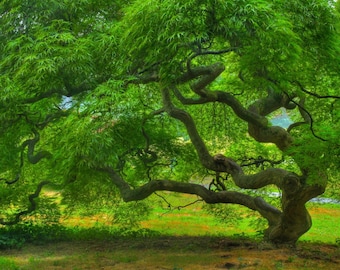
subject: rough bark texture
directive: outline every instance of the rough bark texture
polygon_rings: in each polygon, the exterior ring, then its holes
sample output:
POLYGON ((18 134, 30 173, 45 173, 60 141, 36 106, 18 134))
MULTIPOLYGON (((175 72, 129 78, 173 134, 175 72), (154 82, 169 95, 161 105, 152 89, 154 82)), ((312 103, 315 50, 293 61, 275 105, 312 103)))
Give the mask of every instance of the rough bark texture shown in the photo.
MULTIPOLYGON (((324 192, 324 186, 307 184, 308 171, 304 167, 302 176, 282 169, 270 168, 255 174, 249 175, 245 174, 240 165, 232 159, 221 154, 211 155, 197 129, 193 118, 188 112, 181 108, 176 107, 172 101, 174 97, 184 105, 202 104, 210 102, 218 102, 230 107, 238 117, 248 123, 248 132, 256 141, 274 143, 282 152, 292 146, 293 138, 286 129, 276 126, 270 126, 265 116, 282 107, 289 109, 294 109, 287 95, 277 93, 269 88, 267 97, 255 101, 247 108, 243 106, 235 96, 225 91, 211 91, 206 87, 222 73, 225 68, 220 62, 209 66, 193 67, 189 62, 187 72, 172 86, 168 86, 161 89, 163 98, 163 109, 170 116, 182 122, 185 127, 199 158, 200 163, 206 168, 218 172, 224 172, 231 175, 235 185, 243 189, 257 189, 270 185, 275 185, 282 191, 281 210, 269 204, 262 197, 254 197, 238 192, 225 190, 217 192, 212 191, 201 185, 190 183, 184 183, 166 180, 153 180, 142 186, 132 189, 122 178, 118 173, 111 168, 100 168, 109 174, 113 183, 118 187, 125 201, 141 200, 149 196, 155 191, 164 190, 198 195, 207 203, 230 203, 242 205, 259 212, 268 222, 268 227, 265 232, 266 239, 272 242, 290 244, 295 243, 299 237, 309 230, 312 224, 310 216, 305 206, 306 202, 324 192), (181 92, 178 85, 192 81, 190 86, 196 98, 186 98, 181 92)), ((158 77, 152 73, 149 78, 154 77, 153 81, 158 81, 158 77)), ((144 73, 142 80, 148 80, 144 73)))
POLYGON ((280 169, 271 168, 254 175, 244 175, 242 168, 229 158, 224 157, 218 154, 215 158, 219 163, 224 165, 225 171, 231 174, 236 185, 245 189, 257 189, 273 183, 282 190, 282 212, 274 207, 265 203, 263 199, 256 198, 257 209, 262 216, 267 219, 269 226, 265 233, 266 238, 272 242, 283 243, 296 243, 297 239, 310 229, 312 224, 310 216, 305 206, 306 202, 324 192, 324 188, 320 186, 306 186, 304 178, 290 172, 280 169))

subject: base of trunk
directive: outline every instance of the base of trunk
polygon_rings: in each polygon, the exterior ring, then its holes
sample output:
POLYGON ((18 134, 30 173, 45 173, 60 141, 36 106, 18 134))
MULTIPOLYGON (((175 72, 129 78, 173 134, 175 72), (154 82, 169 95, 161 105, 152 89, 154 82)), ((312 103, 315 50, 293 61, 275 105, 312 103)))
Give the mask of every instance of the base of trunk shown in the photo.
POLYGON ((278 223, 270 226, 265 232, 265 240, 278 244, 295 244, 298 239, 310 229, 312 225, 312 221, 310 216, 305 206, 299 206, 301 207, 296 206, 292 211, 284 211, 278 223))

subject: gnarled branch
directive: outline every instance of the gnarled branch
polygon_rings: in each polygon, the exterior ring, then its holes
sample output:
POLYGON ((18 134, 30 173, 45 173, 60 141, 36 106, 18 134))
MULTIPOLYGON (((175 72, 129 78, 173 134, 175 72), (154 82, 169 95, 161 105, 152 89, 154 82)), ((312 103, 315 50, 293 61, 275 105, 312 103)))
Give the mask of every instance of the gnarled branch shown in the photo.
MULTIPOLYGON (((282 151, 288 148, 292 144, 293 140, 290 134, 284 128, 277 126, 269 126, 268 124, 260 126, 248 121, 248 131, 251 136, 255 139, 260 142, 264 142, 273 143, 282 151)), ((281 107, 285 107, 285 106, 290 100, 288 95, 279 94, 269 88, 267 97, 258 100, 249 106, 249 110, 255 114, 263 117, 267 115, 281 107)))
POLYGON ((22 145, 23 150, 26 146, 28 147, 27 156, 29 162, 33 164, 39 163, 38 162, 42 159, 51 157, 51 153, 47 151, 41 151, 35 154, 35 152, 34 154, 36 144, 38 143, 40 139, 40 135, 38 131, 36 129, 32 129, 33 135, 34 133, 34 138, 32 139, 26 140, 22 145))
POLYGON ((40 194, 41 191, 44 186, 49 184, 52 182, 48 181, 43 181, 39 183, 34 193, 28 196, 28 199, 30 204, 26 210, 21 211, 14 216, 13 220, 9 221, 5 221, 4 219, 0 219, 0 224, 5 225, 12 225, 17 224, 20 220, 22 216, 29 214, 36 210, 37 205, 35 201, 35 197, 36 199, 40 194))
POLYGON ((193 59, 199 56, 210 55, 219 55, 235 51, 239 48, 236 47, 229 47, 231 48, 221 49, 223 50, 213 51, 209 50, 199 51, 189 57, 188 56, 187 63, 187 70, 190 71, 191 71, 191 63, 193 59))
POLYGON ((189 113, 185 111, 174 106, 171 100, 170 93, 170 89, 163 89, 162 91, 164 107, 166 111, 170 116, 179 120, 184 124, 186 128, 191 141, 195 148, 199 157, 201 164, 207 168, 207 169, 216 170, 216 167, 212 157, 209 152, 195 125, 194 121, 189 113))
POLYGON ((243 205, 253 210, 257 211, 271 223, 276 223, 281 215, 281 211, 267 203, 261 197, 253 197, 249 195, 233 191, 224 191, 216 192, 208 190, 207 188, 201 185, 193 183, 185 183, 168 180, 153 180, 141 186, 134 189, 131 188, 128 183, 123 180, 120 175, 107 166, 106 168, 98 168, 98 170, 107 173, 113 183, 119 190, 122 197, 125 202, 142 200, 148 197, 156 191, 171 191, 176 192, 196 195, 202 198, 205 202, 210 204, 221 203, 227 203, 243 205))

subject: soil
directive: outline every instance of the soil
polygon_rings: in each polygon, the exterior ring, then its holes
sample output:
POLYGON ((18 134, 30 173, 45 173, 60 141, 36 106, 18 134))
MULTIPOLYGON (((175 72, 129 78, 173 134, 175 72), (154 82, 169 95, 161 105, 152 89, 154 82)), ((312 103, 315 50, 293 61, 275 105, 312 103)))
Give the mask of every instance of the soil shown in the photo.
POLYGON ((340 269, 340 247, 335 245, 319 244, 304 242, 299 242, 296 247, 277 247, 264 243, 258 243, 245 239, 210 237, 182 237, 170 237, 111 239, 105 241, 89 242, 85 241, 77 242, 63 242, 38 245, 26 245, 19 250, 8 250, 0 252, 1 258, 9 259, 22 269, 42 269, 46 270, 57 269, 75 270, 92 269, 115 269, 119 270, 134 269, 149 270, 153 269, 164 270, 178 270, 183 269, 187 270, 214 269, 330 269, 340 269))

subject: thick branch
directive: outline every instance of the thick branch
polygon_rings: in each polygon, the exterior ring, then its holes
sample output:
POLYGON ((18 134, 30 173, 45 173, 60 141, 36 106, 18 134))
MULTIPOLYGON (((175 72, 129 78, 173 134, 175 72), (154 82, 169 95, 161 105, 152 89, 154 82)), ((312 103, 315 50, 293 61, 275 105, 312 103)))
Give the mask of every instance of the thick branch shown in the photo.
MULTIPOLYGON (((290 134, 284 128, 277 126, 260 126, 255 124, 249 121, 248 131, 251 136, 255 139, 260 142, 264 142, 273 143, 282 151, 288 148, 292 144, 293 140, 290 134)), ((286 95, 279 94, 272 90, 269 90, 267 97, 258 100, 249 106, 249 111, 253 112, 253 113, 263 117, 267 115, 281 107, 285 107, 290 101, 288 96, 286 95)))
POLYGON ((226 172, 231 174, 233 180, 236 185, 241 188, 248 189, 258 189, 272 184, 282 189, 284 185, 285 178, 292 173, 278 168, 269 168, 258 173, 250 175, 246 175, 243 171, 240 165, 239 165, 233 160, 220 154, 213 157, 220 171, 226 172))
MULTIPOLYGON (((298 176, 297 174, 278 168, 270 168, 251 175, 244 174, 242 167, 233 160, 220 154, 214 156, 214 159, 221 172, 226 172, 231 174, 233 181, 238 187, 246 189, 258 189, 270 185, 275 185, 282 190, 283 194, 282 196, 283 208, 285 208, 285 204, 289 201, 294 201, 293 206, 299 204, 304 205, 309 200, 323 193, 325 188, 320 185, 305 185, 305 176, 298 176)), ((320 174, 320 177, 326 177, 326 176, 320 174)))
POLYGON ((224 65, 222 63, 218 62, 208 66, 200 66, 192 68, 178 78, 177 82, 178 84, 185 83, 192 80, 200 77, 201 76, 211 76, 211 74, 217 74, 219 71, 219 75, 225 68, 224 65))
POLYGON ((229 93, 221 91, 216 91, 217 101, 226 104, 231 107, 237 116, 243 120, 254 125, 261 127, 266 127, 268 123, 268 120, 264 117, 255 113, 250 110, 246 109, 239 101, 235 96, 229 93))
POLYGON ((199 67, 188 71, 179 81, 181 83, 192 79, 199 78, 198 80, 191 85, 191 89, 201 98, 197 99, 185 99, 177 89, 174 91, 177 98, 184 104, 199 104, 216 101, 226 104, 232 108, 236 115, 247 122, 248 122, 248 133, 259 142, 269 142, 274 143, 282 150, 286 149, 292 142, 292 138, 286 130, 278 126, 270 127, 265 116, 281 107, 287 107, 290 101, 287 95, 280 94, 269 88, 268 97, 260 99, 255 102, 247 109, 231 94, 223 91, 208 91, 205 87, 217 78, 224 69, 223 64, 215 63, 214 65, 203 67, 199 67))
POLYGON ((212 65, 207 67, 209 72, 206 74, 201 76, 198 80, 191 84, 191 89, 197 94, 202 97, 204 97, 208 96, 208 93, 214 93, 210 91, 206 91, 205 87, 211 83, 223 72, 225 68, 223 64, 221 63, 216 63, 212 65))
POLYGON ((174 87, 173 91, 176 97, 182 104, 187 105, 191 105, 204 104, 210 102, 215 101, 215 98, 211 98, 211 96, 207 97, 192 98, 188 98, 184 97, 180 91, 177 87, 174 87))
POLYGON ((174 87, 174 93, 176 97, 182 104, 189 105, 202 104, 210 102, 215 102, 215 101, 226 104, 231 107, 237 116, 243 120, 249 123, 259 126, 266 127, 269 121, 264 117, 253 112, 245 108, 239 101, 235 96, 229 93, 221 91, 209 91, 205 89, 204 95, 196 99, 184 97, 178 89, 174 87))
POLYGON ((192 183, 185 183, 168 180, 153 180, 144 185, 137 188, 133 189, 122 179, 120 175, 110 168, 102 168, 98 170, 108 173, 113 183, 119 190, 123 199, 125 202, 143 200, 152 194, 157 191, 171 191, 176 192, 196 195, 202 198, 205 202, 210 204, 221 203, 231 203, 245 206, 253 210, 257 211, 271 222, 275 223, 281 213, 279 210, 265 202, 261 197, 252 197, 248 195, 232 191, 213 192, 201 185, 192 183))
POLYGON ((169 89, 163 89, 162 93, 163 95, 163 101, 164 107, 166 111, 170 116, 179 120, 184 124, 186 128, 191 141, 195 148, 199 157, 201 164, 207 168, 212 170, 216 170, 216 168, 213 159, 208 150, 204 142, 198 132, 194 121, 189 113, 183 110, 177 108, 172 104, 169 89))

